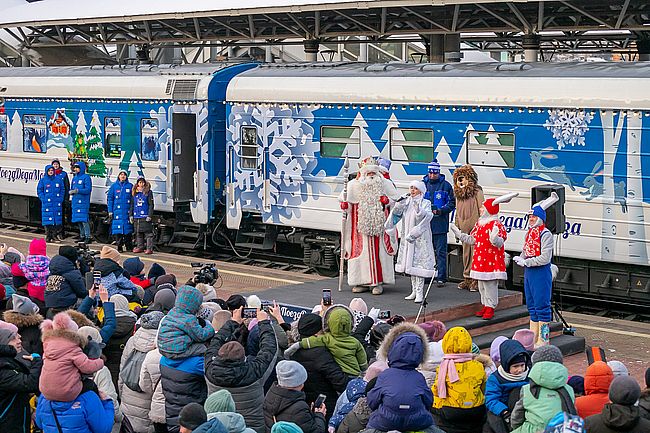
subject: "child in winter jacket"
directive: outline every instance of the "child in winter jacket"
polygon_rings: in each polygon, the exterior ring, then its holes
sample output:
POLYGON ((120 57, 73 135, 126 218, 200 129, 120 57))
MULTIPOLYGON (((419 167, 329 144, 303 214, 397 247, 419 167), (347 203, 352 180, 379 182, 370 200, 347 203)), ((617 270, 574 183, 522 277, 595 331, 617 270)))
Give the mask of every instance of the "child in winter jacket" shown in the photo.
POLYGON ((650 420, 650 368, 647 368, 645 372, 645 381, 646 389, 642 390, 641 395, 639 399, 639 403, 638 403, 641 416, 643 418, 650 420))
POLYGON ((35 425, 45 432, 57 432, 94 433, 110 433, 113 426, 114 405, 111 399, 101 400, 95 392, 87 391, 69 402, 52 401, 46 398, 43 394, 39 397, 36 412, 35 425), (53 412, 54 411, 62 429, 58 429, 53 412))
POLYGON ((605 405, 601 413, 586 418, 585 425, 587 433, 645 433, 650 432, 650 420, 641 417, 640 411, 637 405, 641 392, 639 385, 634 378, 627 376, 617 376, 611 383, 609 391, 609 398, 612 402, 605 405))
POLYGON ((386 358, 389 367, 378 375, 376 384, 367 396, 367 402, 372 412, 368 424, 368 429, 375 429, 381 431, 421 431, 433 427, 434 422, 430 410, 433 404, 433 396, 423 376, 416 368, 427 359, 428 342, 425 332, 415 324, 403 323, 393 328, 385 338, 380 348, 380 358, 386 358))
POLYGON ((49 274, 49 268, 50 260, 47 256, 47 246, 45 240, 41 239, 35 239, 31 241, 29 248, 29 254, 26 258, 25 262, 16 265, 20 270, 23 276, 28 280, 27 289, 30 298, 36 302, 41 311, 45 311, 44 294, 49 274))
POLYGON ((434 399, 433 412, 436 423, 441 429, 448 433, 474 433, 481 430, 485 420, 485 411, 484 396, 486 376, 483 364, 475 359, 471 352, 472 340, 468 331, 462 327, 454 327, 447 331, 442 341, 442 346, 444 354, 442 362, 436 373, 436 380, 433 387, 434 399))
POLYGON ((519 397, 521 386, 528 384, 528 375, 531 364, 530 356, 525 348, 519 341, 507 339, 499 347, 501 363, 496 372, 491 375, 487 381, 485 396, 485 401, 488 412, 487 422, 492 431, 499 433, 509 431, 509 418, 512 407, 507 403, 511 402, 514 405, 519 397))
POLYGON ((136 185, 133 189, 133 199, 130 206, 130 220, 134 227, 136 246, 133 250, 134 253, 146 252, 144 254, 152 254, 154 241, 152 220, 154 208, 153 192, 151 190, 151 184, 146 179, 141 177, 137 181, 136 185))
POLYGON ((39 383, 39 388, 43 396, 51 401, 68 402, 75 400, 82 391, 81 374, 91 374, 99 370, 105 365, 101 359, 90 360, 82 350, 86 342, 77 332, 79 328, 67 313, 58 313, 53 320, 45 320, 41 326, 43 333, 43 357, 44 363, 39 383))
POLYGON ((600 413, 604 407, 606 403, 610 403, 608 393, 610 385, 614 378, 614 374, 611 368, 604 361, 596 361, 587 368, 584 378, 584 385, 585 395, 575 399, 575 405, 578 415, 583 418, 600 413))
MULTIPOLYGON (((324 334, 312 336, 302 340, 298 343, 300 348, 306 349, 316 347, 325 347, 328 349, 343 372, 354 377, 358 376, 360 372, 366 369, 368 365, 365 350, 361 342, 351 335, 353 322, 353 314, 345 305, 335 305, 327 310, 323 318, 323 328, 324 334)), ((298 348, 294 344, 284 355, 290 355, 298 348)))
MULTIPOLYGON (((145 289, 152 285, 152 281, 143 274, 144 264, 139 257, 134 257, 124 260, 123 265, 124 270, 129 273, 131 282, 145 289)), ((145 292, 146 295, 146 289, 145 292)))
POLYGON ((14 324, 17 328, 22 340, 22 345, 27 353, 37 353, 42 355, 43 349, 40 326, 44 319, 39 313, 39 309, 37 305, 28 298, 15 294, 11 295, 12 303, 12 309, 8 310, 3 313, 3 318, 6 322, 14 324))
POLYGON ((204 343, 213 337, 215 333, 210 322, 202 326, 196 316, 203 301, 203 296, 199 290, 190 286, 183 286, 179 289, 174 307, 162 321, 158 334, 157 345, 160 352, 163 356, 173 359, 181 359, 204 354, 207 349, 204 343))

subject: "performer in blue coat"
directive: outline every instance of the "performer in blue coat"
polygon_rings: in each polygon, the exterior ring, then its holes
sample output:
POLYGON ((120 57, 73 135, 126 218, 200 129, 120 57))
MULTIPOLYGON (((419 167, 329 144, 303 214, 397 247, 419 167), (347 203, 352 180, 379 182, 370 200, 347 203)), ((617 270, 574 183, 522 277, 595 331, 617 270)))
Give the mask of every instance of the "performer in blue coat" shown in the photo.
POLYGON ((72 216, 71 221, 78 224, 80 233, 81 240, 86 243, 90 243, 91 241, 89 218, 90 198, 92 190, 92 182, 90 177, 86 172, 86 165, 83 161, 79 161, 73 164, 74 175, 71 184, 70 191, 72 206, 72 216))
POLYGON ((134 226, 134 231, 137 245, 133 250, 134 253, 146 252, 144 254, 152 254, 154 241, 152 217, 154 210, 154 200, 151 185, 145 178, 141 177, 137 181, 133 191, 133 198, 131 204, 130 214, 131 220, 134 226))
POLYGON ((110 221, 111 219, 111 233, 115 238, 118 251, 123 252, 125 245, 127 250, 133 249, 132 240, 133 227, 129 217, 129 212, 133 196, 133 186, 128 180, 128 173, 125 171, 120 171, 116 182, 112 184, 107 194, 107 205, 110 221))
POLYGON ((65 190, 64 198, 62 208, 62 220, 63 222, 60 230, 56 236, 58 240, 63 241, 65 238, 65 230, 66 222, 70 222, 70 198, 69 194, 70 186, 70 180, 67 172, 63 169, 59 160, 54 158, 51 163, 55 171, 55 175, 61 178, 64 184, 65 190))
POLYGON ((41 202, 42 223, 46 230, 46 242, 53 242, 63 223, 62 211, 62 206, 65 194, 65 188, 62 179, 55 174, 55 168, 51 165, 46 165, 43 178, 39 180, 37 188, 37 194, 41 202))
POLYGON ((447 280, 447 253, 448 249, 447 240, 447 236, 449 229, 449 215, 455 208, 456 204, 452 186, 440 172, 440 165, 435 158, 428 166, 428 174, 423 178, 427 191, 424 198, 431 202, 433 217, 430 224, 432 232, 432 241, 436 256, 437 274, 436 278, 438 287, 443 287, 447 280))

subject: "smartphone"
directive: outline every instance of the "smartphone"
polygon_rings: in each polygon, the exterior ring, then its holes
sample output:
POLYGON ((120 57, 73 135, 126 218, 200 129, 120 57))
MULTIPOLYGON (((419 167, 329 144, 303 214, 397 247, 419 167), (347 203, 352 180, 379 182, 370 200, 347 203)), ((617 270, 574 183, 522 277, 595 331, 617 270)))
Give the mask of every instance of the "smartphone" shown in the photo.
POLYGON ((314 403, 314 408, 316 409, 321 407, 324 403, 326 399, 326 395, 320 393, 314 403))
POLYGON ((322 291, 322 295, 323 305, 328 306, 332 305, 332 302, 331 289, 323 289, 322 291))
POLYGON ((390 318, 391 316, 391 311, 389 310, 383 310, 379 312, 377 318, 380 319, 385 320, 390 318))
POLYGON ((93 274, 93 283, 95 287, 95 288, 99 288, 99 287, 101 283, 101 272, 99 271, 94 271, 93 274))
POLYGON ((257 309, 255 308, 244 308, 242 318, 245 319, 253 319, 257 317, 257 309))
POLYGON ((270 309, 273 305, 273 303, 269 301, 263 301, 261 305, 262 310, 268 313, 270 313, 270 309))

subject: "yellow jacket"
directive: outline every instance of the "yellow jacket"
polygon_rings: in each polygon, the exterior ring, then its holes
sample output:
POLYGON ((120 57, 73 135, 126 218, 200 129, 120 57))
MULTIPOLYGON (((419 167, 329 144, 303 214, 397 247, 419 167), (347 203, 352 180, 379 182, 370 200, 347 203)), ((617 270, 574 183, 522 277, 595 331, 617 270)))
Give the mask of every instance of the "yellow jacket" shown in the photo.
MULTIPOLYGON (((468 409, 480 406, 484 404, 484 393, 486 381, 486 376, 483 364, 475 360, 463 362, 455 362, 456 369, 458 373, 459 380, 453 383, 450 382, 449 377, 446 378, 447 392, 447 398, 439 398, 436 385, 439 372, 439 366, 436 370, 436 379, 433 384, 432 389, 434 396, 434 402, 433 407, 437 409, 444 407, 451 407, 463 409, 468 409)), ((471 353, 472 340, 470 335, 466 329, 461 327, 454 327, 447 331, 442 341, 442 349, 445 354, 456 354, 471 353)))

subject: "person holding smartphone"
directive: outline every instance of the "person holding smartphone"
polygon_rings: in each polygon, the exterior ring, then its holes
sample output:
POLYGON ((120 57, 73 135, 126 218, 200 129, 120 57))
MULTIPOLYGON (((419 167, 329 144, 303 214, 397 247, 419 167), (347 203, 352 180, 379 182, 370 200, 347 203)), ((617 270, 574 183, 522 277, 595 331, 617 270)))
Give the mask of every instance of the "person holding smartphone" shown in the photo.
POLYGON ((45 305, 48 310, 48 318, 52 318, 57 313, 74 307, 78 299, 83 299, 87 294, 86 284, 82 275, 77 266, 78 258, 77 249, 71 246, 66 245, 59 247, 59 254, 53 257, 49 264, 49 268, 50 274, 48 278, 44 295, 45 301, 45 305))

